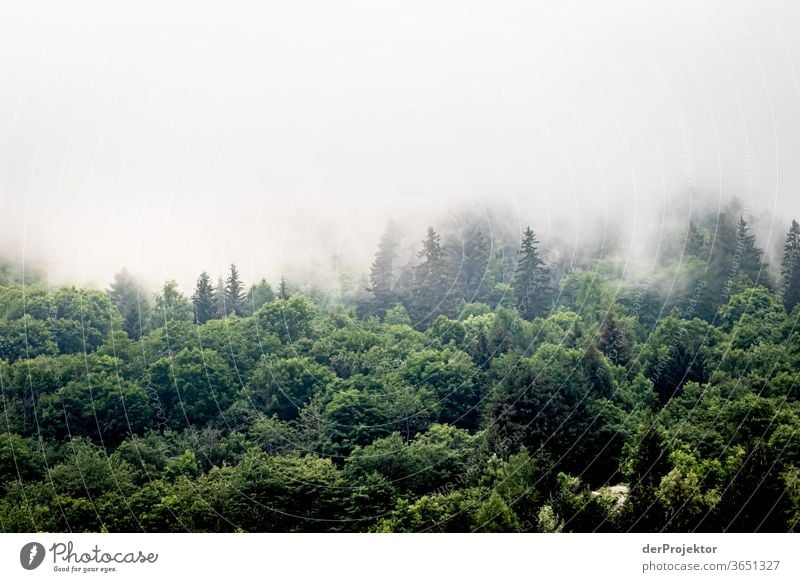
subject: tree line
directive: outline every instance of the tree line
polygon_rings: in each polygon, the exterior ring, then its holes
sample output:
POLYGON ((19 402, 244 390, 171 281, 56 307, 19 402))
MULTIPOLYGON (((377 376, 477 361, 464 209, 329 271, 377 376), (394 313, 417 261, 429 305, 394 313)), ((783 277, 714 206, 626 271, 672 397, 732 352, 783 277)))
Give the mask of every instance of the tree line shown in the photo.
POLYGON ((276 294, 265 280, 246 287, 235 265, 216 283, 203 272, 189 298, 171 280, 150 300, 130 273, 120 272, 107 291, 23 283, 7 268, 0 269, 0 530, 11 531, 794 531, 800 521, 800 402, 796 380, 800 362, 800 225, 791 221, 779 266, 768 266, 745 218, 719 213, 696 220, 665 238, 653 272, 629 278, 620 259, 588 253, 581 265, 548 262, 532 229, 526 227, 513 247, 476 227, 452 244, 431 227, 420 242, 415 263, 399 265, 400 235, 391 225, 382 238, 370 270, 368 290, 350 304, 326 303, 281 281, 276 294))

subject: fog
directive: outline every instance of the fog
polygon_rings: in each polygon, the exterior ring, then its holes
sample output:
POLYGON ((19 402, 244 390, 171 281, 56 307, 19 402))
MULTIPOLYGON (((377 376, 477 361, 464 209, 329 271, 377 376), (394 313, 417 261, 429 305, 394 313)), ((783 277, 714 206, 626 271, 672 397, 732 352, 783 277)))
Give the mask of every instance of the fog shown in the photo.
MULTIPOLYGON (((465 211, 502 219, 510 230, 532 225, 543 244, 556 239, 568 245, 611 231, 630 260, 644 263, 642 237, 658 237, 672 224, 684 222, 700 205, 716 207, 737 196, 761 231, 776 237, 800 211, 800 86, 795 68, 800 61, 800 5, 790 2, 400 2, 181 3, 95 2, 2 3, 0 18, 0 253, 25 264, 44 264, 50 281, 105 286, 124 265, 150 286, 173 277, 188 291, 202 269, 215 276, 234 260, 247 282, 263 276, 274 282, 283 272, 303 282, 366 269, 388 218, 423 237, 426 224, 445 225, 465 211)), ((775 248, 776 238, 761 243, 775 248)))

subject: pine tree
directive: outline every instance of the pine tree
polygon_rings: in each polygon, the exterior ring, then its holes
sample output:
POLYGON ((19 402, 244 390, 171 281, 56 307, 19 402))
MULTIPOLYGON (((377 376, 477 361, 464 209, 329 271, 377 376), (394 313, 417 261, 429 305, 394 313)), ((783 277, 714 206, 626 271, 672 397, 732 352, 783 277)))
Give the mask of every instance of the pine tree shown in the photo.
POLYGON ((755 236, 750 234, 747 222, 741 216, 737 225, 737 253, 739 257, 739 265, 738 272, 748 276, 753 283, 758 283, 761 269, 762 251, 756 247, 755 236))
POLYGON ((282 300, 286 300, 291 296, 291 292, 289 290, 288 285, 284 277, 282 275, 279 286, 278 298, 282 300))
POLYGON ((600 345, 602 351, 615 365, 627 365, 630 358, 630 345, 624 332, 617 323, 613 313, 609 313, 604 320, 601 330, 600 345))
POLYGON ((423 260, 414 270, 414 285, 412 291, 412 298, 413 318, 417 326, 425 328, 440 314, 453 315, 454 295, 450 293, 450 283, 448 275, 448 265, 440 241, 440 236, 432 227, 428 227, 426 239, 422 241, 423 247, 417 256, 423 260))
POLYGON ((239 274, 235 264, 231 263, 228 277, 225 282, 225 304, 227 312, 239 316, 243 315, 244 299, 243 285, 239 277, 239 274))
POLYGON ((139 339, 149 331, 151 322, 150 305, 145 294, 131 274, 124 268, 120 273, 116 274, 108 292, 109 299, 119 310, 123 318, 123 328, 132 339, 139 339))
POLYGON ((463 247, 463 255, 460 259, 460 267, 459 286, 462 298, 467 302, 489 303, 491 292, 494 286, 494 278, 490 268, 491 258, 491 250, 489 242, 485 234, 479 228, 474 228, 467 234, 463 247))
POLYGON ((708 322, 714 321, 719 308, 730 296, 738 270, 735 258, 736 250, 736 227, 725 213, 721 213, 718 217, 715 229, 711 237, 710 250, 706 272, 706 284, 702 291, 696 299, 695 314, 708 322))
POLYGON ((591 384, 593 393, 600 397, 605 398, 610 398, 613 392, 613 381, 609 370, 603 361, 599 350, 592 344, 586 351, 584 355, 584 372, 587 379, 591 384))
POLYGON ((690 221, 687 230, 687 234, 685 244, 685 254, 691 256, 704 260, 706 259, 705 241, 703 235, 693 221, 690 221))
POLYGON ((781 263, 782 287, 781 293, 784 304, 788 312, 791 312, 800 300, 800 225, 796 220, 792 220, 790 228, 786 235, 783 258, 781 263))
POLYGON ((208 273, 204 271, 198 278, 195 291, 192 297, 192 302, 194 306, 194 319, 195 323, 202 324, 215 317, 216 313, 215 304, 215 295, 213 287, 210 281, 210 277, 208 273))
POLYGON ((657 492, 661 480, 670 470, 668 458, 669 453, 665 431, 659 427, 642 424, 635 438, 635 445, 628 463, 628 469, 630 485, 629 503, 633 520, 631 530, 637 532, 655 532, 664 522, 663 508, 658 504, 657 492))
POLYGON ((537 247, 538 242, 532 229, 527 227, 523 235, 512 285, 517 301, 517 307, 522 317, 529 320, 547 312, 550 307, 549 271, 544 262, 539 256, 537 247))
POLYGON ((225 285, 222 277, 218 277, 218 280, 214 292, 216 318, 224 318, 228 313, 229 309, 227 305, 226 296, 225 285))
POLYGON ((373 312, 382 317, 385 315, 386 311, 397 303, 397 297, 393 290, 393 269, 397 246, 397 236, 394 224, 390 222, 380 240, 378 250, 370 269, 370 286, 369 290, 372 294, 373 312))

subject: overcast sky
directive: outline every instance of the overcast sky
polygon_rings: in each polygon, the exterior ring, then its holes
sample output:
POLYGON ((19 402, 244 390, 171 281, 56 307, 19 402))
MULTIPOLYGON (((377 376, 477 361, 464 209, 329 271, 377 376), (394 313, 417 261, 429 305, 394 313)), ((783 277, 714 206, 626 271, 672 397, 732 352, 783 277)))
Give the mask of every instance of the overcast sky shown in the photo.
POLYGON ((124 265, 151 283, 174 277, 187 289, 203 268, 215 274, 235 260, 247 281, 262 275, 275 279, 283 271, 320 273, 367 265, 387 217, 415 223, 443 222, 457 209, 505 208, 521 225, 532 224, 542 240, 621 216, 634 234, 652 230, 654 213, 686 194, 720 200, 736 195, 782 229, 790 216, 800 216, 800 7, 796 1, 632 2, 321 2, 183 3, 103 2, 1 2, 0 16, 0 248, 19 259, 47 261, 53 280, 103 284, 124 265))

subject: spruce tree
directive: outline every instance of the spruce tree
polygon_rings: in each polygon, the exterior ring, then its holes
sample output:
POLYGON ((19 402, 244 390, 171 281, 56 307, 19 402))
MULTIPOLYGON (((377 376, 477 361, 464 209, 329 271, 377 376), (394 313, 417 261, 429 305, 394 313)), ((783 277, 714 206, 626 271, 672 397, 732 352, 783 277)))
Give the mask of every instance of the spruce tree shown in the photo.
POLYGON ((225 285, 222 277, 219 277, 214 291, 215 307, 216 318, 223 318, 228 314, 229 308, 227 305, 225 285))
POLYGON ((730 296, 737 274, 737 263, 735 259, 736 249, 736 225, 722 212, 718 217, 715 229, 711 236, 710 249, 705 278, 706 283, 696 300, 694 313, 699 317, 709 322, 714 321, 719 308, 730 296))
POLYGON ((289 290, 288 285, 284 277, 282 275, 279 286, 278 298, 282 300, 286 300, 291 296, 291 292, 289 290))
POLYGON ((238 271, 234 263, 231 263, 228 277, 225 282, 225 304, 227 312, 239 316, 243 315, 244 301, 244 296, 243 285, 239 277, 238 271))
POLYGON ((627 365, 630 359, 630 347, 629 342, 624 332, 617 322, 613 313, 609 313, 604 320, 601 329, 600 346, 603 353, 616 365, 627 365))
POLYGON ((800 225, 796 220, 792 220, 790 228, 785 239, 784 252, 781 264, 782 286, 781 294, 787 311, 791 312, 800 300, 800 225))
POLYGON ((390 222, 381 238, 376 255, 370 269, 370 286, 369 290, 372 294, 373 313, 383 317, 387 311, 397 303, 397 297, 393 290, 393 265, 396 257, 397 241, 397 236, 394 224, 390 222))
POLYGON ((417 256, 423 260, 414 270, 414 285, 412 291, 412 298, 413 318, 417 326, 425 328, 440 314, 453 315, 454 295, 450 293, 450 283, 448 275, 448 265, 440 240, 440 236, 432 227, 428 227, 426 239, 422 241, 423 247, 417 256))
POLYGON ((475 228, 468 232, 463 245, 463 255, 460 259, 459 280, 459 286, 462 298, 467 302, 489 303, 491 294, 494 284, 494 278, 490 268, 491 256, 491 250, 488 238, 480 229, 475 228))
POLYGON ((705 241, 703 235, 693 221, 690 221, 687 230, 687 234, 685 244, 685 254, 691 256, 704 260, 706 259, 705 241))
POLYGON ((663 429, 657 426, 643 423, 640 427, 635 438, 631 457, 627 464, 630 492, 627 502, 630 506, 632 521, 630 530, 636 532, 647 532, 658 531, 665 518, 663 509, 658 502, 658 490, 661 480, 670 470, 668 458, 669 454, 666 435, 663 429))
POLYGON ((195 291, 192 297, 192 302, 194 306, 194 321, 198 324, 202 324, 215 317, 216 312, 215 303, 215 293, 208 272, 202 272, 197 281, 195 291))
POLYGON ((523 235, 512 285, 517 301, 517 307, 522 317, 529 320, 547 312, 550 306, 549 271, 544 262, 539 256, 537 247, 538 242, 532 229, 527 227, 523 235))
POLYGON ((119 310, 123 318, 123 328, 132 339, 139 339, 150 330, 151 314, 150 305, 145 294, 127 269, 123 269, 120 273, 116 274, 108 292, 109 299, 119 310))
POLYGON ((750 233, 748 224, 741 216, 737 225, 737 253, 739 257, 739 272, 748 276, 753 283, 759 282, 761 267, 762 251, 756 247, 755 236, 750 233))

